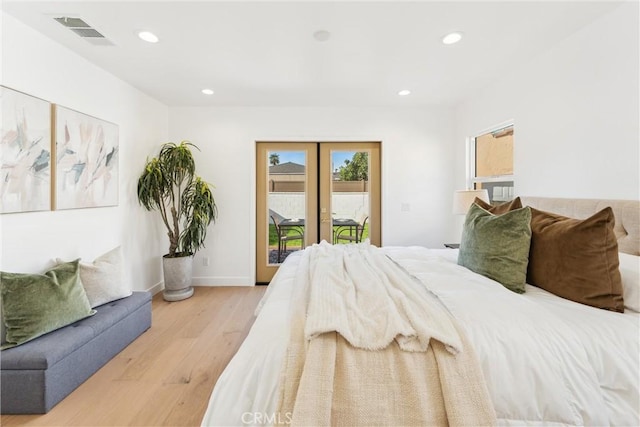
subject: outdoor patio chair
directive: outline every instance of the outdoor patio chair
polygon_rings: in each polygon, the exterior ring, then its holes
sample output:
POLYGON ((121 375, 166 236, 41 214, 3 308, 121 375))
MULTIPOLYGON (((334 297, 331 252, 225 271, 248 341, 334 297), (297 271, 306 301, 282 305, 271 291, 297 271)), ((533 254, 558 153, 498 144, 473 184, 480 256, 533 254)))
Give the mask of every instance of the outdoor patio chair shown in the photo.
POLYGON ((300 240, 301 244, 300 243, 301 248, 305 248, 304 241, 304 226, 296 225, 291 226, 283 225, 287 220, 278 220, 272 214, 271 219, 275 227, 278 238, 278 243, 277 262, 281 263, 282 253, 287 251, 287 242, 294 240, 300 240))
POLYGON ((343 241, 358 243, 362 241, 363 234, 368 218, 368 216, 364 218, 361 224, 357 225, 354 231, 352 227, 344 227, 338 230, 335 236, 335 242, 338 243, 342 240, 343 241))

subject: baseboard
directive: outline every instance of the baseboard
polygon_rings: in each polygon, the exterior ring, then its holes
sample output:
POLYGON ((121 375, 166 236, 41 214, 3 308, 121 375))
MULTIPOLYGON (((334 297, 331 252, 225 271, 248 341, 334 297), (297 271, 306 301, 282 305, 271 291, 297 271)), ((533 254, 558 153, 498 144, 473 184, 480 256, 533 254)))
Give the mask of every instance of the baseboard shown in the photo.
POLYGON ((154 285, 150 288, 147 290, 153 295, 155 295, 160 292, 164 289, 164 283, 161 281, 154 285))

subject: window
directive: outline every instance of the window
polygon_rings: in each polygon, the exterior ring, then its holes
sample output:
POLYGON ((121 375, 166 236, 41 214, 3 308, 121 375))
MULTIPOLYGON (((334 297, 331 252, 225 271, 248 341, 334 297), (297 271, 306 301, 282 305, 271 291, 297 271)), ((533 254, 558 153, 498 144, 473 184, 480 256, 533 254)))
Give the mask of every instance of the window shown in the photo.
POLYGON ((468 180, 469 188, 487 190, 491 202, 500 203, 514 199, 514 183, 513 150, 514 129, 513 124, 509 123, 482 134, 468 139, 469 163, 469 171, 468 180))

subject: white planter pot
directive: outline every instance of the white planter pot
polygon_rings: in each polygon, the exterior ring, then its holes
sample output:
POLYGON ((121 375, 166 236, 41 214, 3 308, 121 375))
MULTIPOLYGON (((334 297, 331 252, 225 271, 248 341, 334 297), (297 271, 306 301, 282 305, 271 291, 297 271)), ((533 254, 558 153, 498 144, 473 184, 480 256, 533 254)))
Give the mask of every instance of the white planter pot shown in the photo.
POLYGON ((163 260, 164 288, 163 296, 166 301, 177 301, 186 299, 192 296, 194 291, 192 286, 192 274, 193 256, 188 256, 171 258, 164 255, 163 260))

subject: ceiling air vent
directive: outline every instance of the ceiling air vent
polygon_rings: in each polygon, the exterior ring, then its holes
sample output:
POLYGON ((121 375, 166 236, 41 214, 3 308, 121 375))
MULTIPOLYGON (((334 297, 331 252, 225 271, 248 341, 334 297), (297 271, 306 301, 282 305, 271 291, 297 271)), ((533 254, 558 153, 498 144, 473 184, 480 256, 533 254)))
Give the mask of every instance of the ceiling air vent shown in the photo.
POLYGON ((53 19, 79 36, 88 42, 95 45, 109 46, 115 45, 111 41, 105 38, 100 32, 93 28, 81 18, 75 17, 62 16, 53 18, 53 19))

